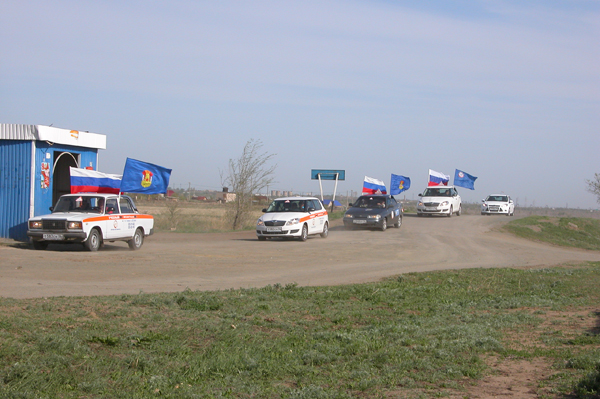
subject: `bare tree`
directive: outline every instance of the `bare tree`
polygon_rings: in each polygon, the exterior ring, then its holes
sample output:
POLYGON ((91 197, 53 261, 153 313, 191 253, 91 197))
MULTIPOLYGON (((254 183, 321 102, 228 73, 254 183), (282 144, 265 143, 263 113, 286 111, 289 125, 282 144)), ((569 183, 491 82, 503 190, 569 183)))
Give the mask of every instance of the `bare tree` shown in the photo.
POLYGON ((236 159, 230 159, 226 176, 221 170, 221 181, 224 186, 228 186, 235 195, 230 215, 232 229, 236 230, 242 227, 250 215, 252 203, 253 195, 273 182, 273 175, 277 165, 269 166, 267 165, 275 155, 260 151, 263 145, 260 140, 250 139, 245 145, 241 156, 236 159))
POLYGON ((597 202, 600 203, 600 173, 595 173, 594 178, 595 179, 591 180, 586 179, 587 189, 587 191, 597 196, 597 202))

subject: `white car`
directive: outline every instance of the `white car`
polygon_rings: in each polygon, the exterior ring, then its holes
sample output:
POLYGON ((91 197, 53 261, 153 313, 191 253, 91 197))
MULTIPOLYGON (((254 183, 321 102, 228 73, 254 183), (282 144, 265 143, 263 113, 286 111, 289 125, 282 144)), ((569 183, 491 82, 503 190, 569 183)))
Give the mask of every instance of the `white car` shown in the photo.
POLYGON ((257 220, 256 231, 258 240, 263 241, 269 238, 277 237, 286 238, 297 238, 302 241, 306 241, 309 235, 319 234, 322 238, 327 238, 329 229, 328 216, 327 211, 319 199, 312 197, 286 197, 276 199, 270 204, 268 208, 261 210, 265 213, 257 220))
POLYGON ((104 241, 126 241, 132 251, 141 248, 145 236, 153 234, 154 222, 153 216, 139 213, 130 197, 121 195, 109 194, 91 193, 87 194, 69 194, 61 196, 54 207, 50 208, 51 214, 29 218, 27 234, 30 238, 35 249, 43 250, 47 248, 48 244, 56 244, 82 243, 89 251, 97 251, 102 245, 104 241))
POLYGON ((451 217, 455 212, 457 216, 460 216, 462 212, 461 198, 454 186, 433 186, 428 188, 422 193, 418 194, 420 198, 417 205, 417 216, 428 215, 430 216, 436 214, 451 217))
POLYGON ((507 216, 514 216, 514 203, 510 196, 503 194, 490 194, 486 199, 482 200, 481 213, 483 215, 500 214, 504 214, 507 216))

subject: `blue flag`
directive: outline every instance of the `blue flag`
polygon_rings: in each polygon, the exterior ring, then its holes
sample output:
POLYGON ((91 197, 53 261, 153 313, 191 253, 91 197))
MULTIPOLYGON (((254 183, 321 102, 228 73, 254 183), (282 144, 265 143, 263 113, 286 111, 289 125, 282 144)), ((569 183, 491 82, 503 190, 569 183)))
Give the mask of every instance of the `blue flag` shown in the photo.
POLYGON ((399 194, 404 191, 408 190, 410 187, 410 178, 400 175, 391 174, 390 193, 391 195, 395 195, 399 194))
POLYGON ((474 183, 477 178, 477 177, 471 175, 465 172, 456 169, 455 174, 454 181, 454 185, 456 186, 463 187, 469 189, 474 190, 474 183))
POLYGON ((161 194, 166 193, 170 178, 171 170, 157 165, 127 158, 121 182, 121 192, 131 193, 154 194, 161 194))

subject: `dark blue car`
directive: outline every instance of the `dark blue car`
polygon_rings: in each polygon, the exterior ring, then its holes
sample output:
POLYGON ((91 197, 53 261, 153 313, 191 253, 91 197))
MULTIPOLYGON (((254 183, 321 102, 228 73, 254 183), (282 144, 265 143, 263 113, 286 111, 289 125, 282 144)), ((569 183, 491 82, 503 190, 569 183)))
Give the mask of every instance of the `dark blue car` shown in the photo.
POLYGON ((390 224, 399 229, 402 223, 403 213, 402 207, 392 195, 363 195, 356 200, 345 213, 343 221, 346 228, 360 227, 371 228, 376 228, 384 232, 390 224))

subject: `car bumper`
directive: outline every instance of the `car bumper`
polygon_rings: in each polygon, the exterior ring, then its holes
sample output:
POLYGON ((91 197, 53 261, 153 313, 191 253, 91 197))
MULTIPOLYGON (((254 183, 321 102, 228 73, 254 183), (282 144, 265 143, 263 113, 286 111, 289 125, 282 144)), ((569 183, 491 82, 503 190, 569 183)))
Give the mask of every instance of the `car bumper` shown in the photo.
POLYGON ((382 227, 382 219, 376 219, 354 218, 348 219, 350 218, 344 218, 343 222, 345 227, 368 228, 382 227))
POLYGON ((276 227, 258 226, 256 227, 256 231, 257 237, 297 237, 301 236, 301 225, 296 225, 289 228, 286 226, 275 228, 276 227))
POLYGON ((494 210, 486 209, 481 211, 481 214, 503 214, 505 215, 510 213, 508 209, 500 209, 494 210))
POLYGON ((417 208, 417 213, 420 214, 444 214, 448 215, 450 212, 450 207, 436 208, 428 208, 425 207, 421 208, 417 208))
POLYGON ((58 243, 75 243, 84 242, 87 238, 87 234, 84 232, 67 232, 41 231, 37 231, 27 230, 27 236, 31 238, 32 241, 41 241, 51 243, 55 242, 58 243))

